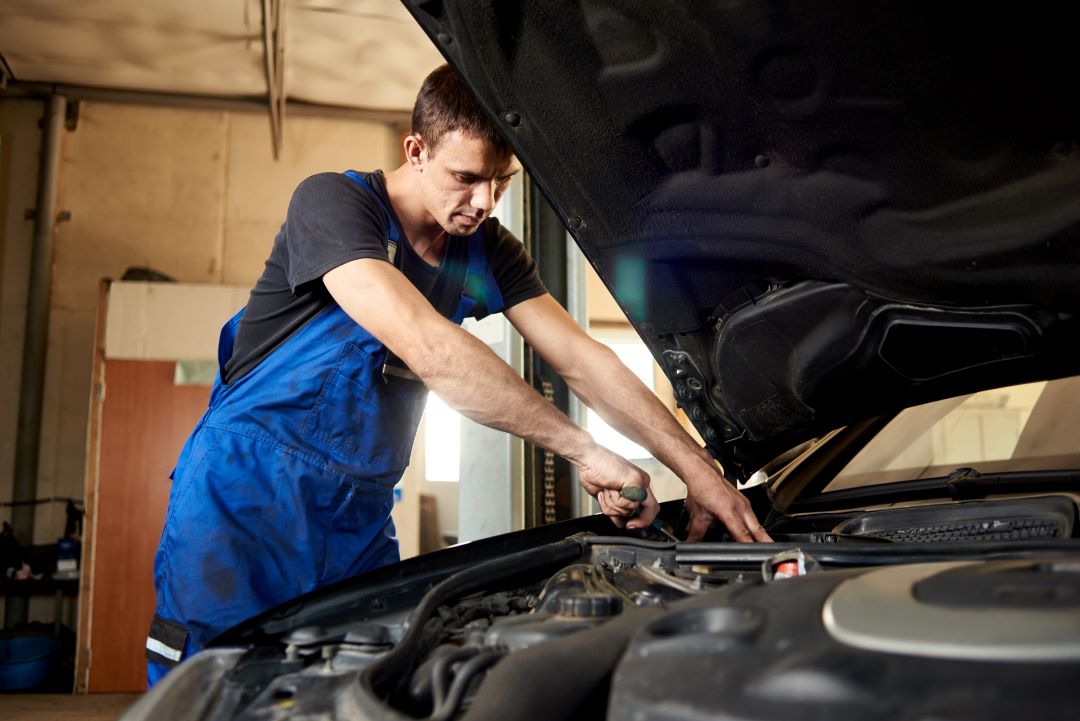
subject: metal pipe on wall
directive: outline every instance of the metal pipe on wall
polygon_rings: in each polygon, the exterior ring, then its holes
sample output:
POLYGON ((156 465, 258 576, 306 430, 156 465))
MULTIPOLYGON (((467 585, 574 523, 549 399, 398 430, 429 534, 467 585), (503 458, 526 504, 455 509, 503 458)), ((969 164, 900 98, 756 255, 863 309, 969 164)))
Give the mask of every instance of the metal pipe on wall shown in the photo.
MULTIPOLYGON (((15 97, 46 97, 56 94, 62 94, 71 101, 78 101, 127 104, 173 108, 259 113, 266 113, 266 99, 256 98, 204 96, 42 83, 19 81, 10 83, 6 96, 15 97)), ((411 123, 411 113, 407 111, 372 109, 325 105, 294 100, 288 100, 285 105, 287 114, 294 117, 316 117, 337 118, 395 125, 399 125, 407 130, 411 123)))
MULTIPOLYGON (((16 503, 35 500, 37 489, 48 330, 51 301, 51 288, 59 170, 67 101, 63 95, 51 95, 46 101, 34 223, 34 231, 24 337, 12 500, 16 503)), ((19 543, 32 544, 36 505, 15 505, 12 511, 12 526, 19 543)), ((8 596, 5 605, 5 628, 26 621, 28 611, 26 596, 8 596)))

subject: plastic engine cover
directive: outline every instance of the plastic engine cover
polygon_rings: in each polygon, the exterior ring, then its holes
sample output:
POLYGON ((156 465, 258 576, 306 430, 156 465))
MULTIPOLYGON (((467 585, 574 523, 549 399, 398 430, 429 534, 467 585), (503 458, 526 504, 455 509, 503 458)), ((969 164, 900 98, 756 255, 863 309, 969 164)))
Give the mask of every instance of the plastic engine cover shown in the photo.
POLYGON ((757 721, 931 719, 995 721, 1075 719, 1080 700, 1080 557, 1050 563, 1029 561, 978 562, 973 564, 925 564, 847 571, 827 571, 766 584, 734 586, 681 602, 637 633, 615 671, 608 718, 647 721, 713 719, 757 721), (923 637, 929 629, 916 627, 955 617, 964 615, 963 633, 927 653, 920 644, 896 645, 894 637, 923 637), (1061 632, 1048 639, 1042 611, 1051 596, 1061 632), (888 617, 888 605, 860 608, 860 597, 869 605, 890 597, 900 618, 888 617), (979 592, 964 589, 978 575, 979 592), (1025 626, 1032 626, 1031 640, 1019 633, 1025 626), (1009 642, 1019 653, 1000 652, 1009 642), (909 606, 917 606, 921 614, 908 616, 909 606), (998 650, 980 654, 979 647, 998 650))

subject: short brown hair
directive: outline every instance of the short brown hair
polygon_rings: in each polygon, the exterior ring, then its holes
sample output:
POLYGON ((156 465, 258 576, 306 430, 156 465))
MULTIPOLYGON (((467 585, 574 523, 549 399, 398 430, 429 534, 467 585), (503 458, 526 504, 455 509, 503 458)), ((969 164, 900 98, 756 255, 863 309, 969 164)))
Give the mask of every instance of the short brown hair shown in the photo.
POLYGON ((422 138, 427 146, 429 153, 433 153, 445 134, 458 130, 466 134, 489 142, 496 151, 508 154, 512 152, 510 147, 472 92, 449 65, 444 64, 433 71, 426 77, 418 93, 412 115, 412 133, 422 138))

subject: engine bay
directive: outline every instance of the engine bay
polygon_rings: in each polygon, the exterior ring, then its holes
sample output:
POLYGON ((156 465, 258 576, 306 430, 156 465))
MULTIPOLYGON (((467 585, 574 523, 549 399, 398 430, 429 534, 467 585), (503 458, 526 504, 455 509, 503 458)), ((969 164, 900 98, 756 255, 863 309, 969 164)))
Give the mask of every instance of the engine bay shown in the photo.
POLYGON ((1068 495, 1039 496, 805 514, 778 519, 768 528, 777 543, 748 545, 712 540, 695 543, 586 530, 474 562, 449 563, 455 548, 407 582, 404 570, 359 592, 326 594, 303 607, 282 608, 186 662, 128 714, 128 719, 163 717, 222 721, 287 718, 354 719, 633 719, 643 721, 690 719, 946 718, 963 719, 1069 718, 1080 700, 1080 600, 1080 547, 1075 538, 1077 499, 1068 495))

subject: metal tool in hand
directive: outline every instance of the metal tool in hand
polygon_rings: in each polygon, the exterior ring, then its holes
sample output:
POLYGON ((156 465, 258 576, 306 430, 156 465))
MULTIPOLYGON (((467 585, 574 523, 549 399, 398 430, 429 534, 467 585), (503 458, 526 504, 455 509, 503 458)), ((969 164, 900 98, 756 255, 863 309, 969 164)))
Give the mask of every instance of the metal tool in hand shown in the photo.
MULTIPOLYGON (((645 489, 638 486, 629 485, 623 487, 620 491, 621 497, 634 502, 641 503, 647 499, 648 494, 645 489)), ((656 516, 649 525, 650 528, 670 541, 677 543, 681 542, 677 537, 670 533, 664 528, 659 516, 656 516)), ((642 512, 643 506, 639 506, 631 517, 635 517, 642 512)))

